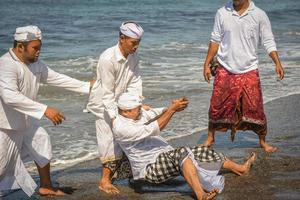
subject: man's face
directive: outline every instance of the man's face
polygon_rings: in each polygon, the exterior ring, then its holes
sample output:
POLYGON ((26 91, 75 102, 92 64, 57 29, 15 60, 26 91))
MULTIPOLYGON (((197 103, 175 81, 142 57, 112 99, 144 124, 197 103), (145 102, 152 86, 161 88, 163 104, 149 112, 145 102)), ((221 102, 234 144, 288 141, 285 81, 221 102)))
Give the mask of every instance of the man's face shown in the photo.
POLYGON ((249 1, 247 0, 233 0, 233 4, 236 8, 236 6, 241 6, 249 1))
POLYGON ((126 54, 133 54, 138 49, 140 41, 140 39, 136 39, 124 36, 123 34, 120 39, 120 44, 123 50, 124 50, 126 54))
POLYGON ((134 120, 138 120, 140 116, 141 112, 141 110, 142 106, 139 106, 139 107, 129 110, 125 111, 127 116, 126 117, 134 120))
POLYGON ((24 61, 28 63, 32 63, 37 61, 38 60, 41 49, 42 44, 40 40, 33 40, 28 43, 27 47, 23 46, 22 53, 24 61))

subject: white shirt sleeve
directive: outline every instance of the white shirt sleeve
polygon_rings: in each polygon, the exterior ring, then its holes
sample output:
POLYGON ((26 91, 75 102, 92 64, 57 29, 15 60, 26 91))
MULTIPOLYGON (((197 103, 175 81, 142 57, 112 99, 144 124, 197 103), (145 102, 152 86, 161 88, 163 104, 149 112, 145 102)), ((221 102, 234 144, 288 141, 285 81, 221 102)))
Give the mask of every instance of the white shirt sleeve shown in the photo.
POLYGON ((113 63, 111 61, 103 59, 100 58, 99 63, 98 70, 100 70, 99 74, 101 82, 103 93, 102 99, 104 106, 108 113, 111 119, 115 118, 117 115, 117 107, 115 101, 115 78, 116 80, 113 63))
POLYGON ((160 131, 159 126, 157 121, 155 121, 147 125, 141 124, 126 124, 119 125, 115 128, 114 129, 114 135, 116 140, 122 142, 133 142, 138 141, 150 136, 155 136, 160 134, 160 131))
POLYGON ((222 35, 222 29, 221 16, 220 11, 218 11, 215 16, 215 18, 213 30, 211 34, 211 42, 218 43, 218 45, 221 41, 222 35))
POLYGON ((271 26, 271 24, 268 17, 265 12, 262 12, 262 14, 260 18, 260 34, 261 42, 265 49, 268 53, 268 54, 272 52, 273 51, 277 51, 276 45, 272 31, 271 26))
POLYGON ((129 84, 127 90, 129 93, 138 94, 136 95, 142 96, 142 81, 139 70, 138 63, 138 61, 136 66, 135 66, 133 74, 134 74, 134 75, 129 84))
POLYGON ((159 108, 153 108, 147 111, 145 109, 145 113, 147 114, 147 117, 149 120, 154 118, 160 115, 167 110, 167 107, 163 107, 159 108))
POLYGON ((40 119, 42 118, 47 107, 46 105, 36 102, 22 94, 18 89, 18 84, 17 86, 18 78, 18 74, 17 69, 13 67, 9 67, 5 65, 0 65, 0 69, 1 73, 0 78, 0 95, 4 103, 16 110, 26 115, 28 115, 35 118, 40 119))
POLYGON ((49 66, 44 65, 41 63, 43 66, 42 65, 42 70, 41 81, 53 86, 59 87, 72 91, 87 94, 89 93, 90 83, 88 82, 78 81, 80 80, 75 79, 63 74, 58 73, 48 67, 49 66))

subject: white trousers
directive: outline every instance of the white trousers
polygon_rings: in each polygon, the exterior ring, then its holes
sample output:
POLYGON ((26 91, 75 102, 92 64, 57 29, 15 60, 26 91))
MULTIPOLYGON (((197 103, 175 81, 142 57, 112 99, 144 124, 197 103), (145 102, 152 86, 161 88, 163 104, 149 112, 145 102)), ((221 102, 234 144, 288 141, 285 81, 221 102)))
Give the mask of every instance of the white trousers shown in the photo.
POLYGON ((113 137, 111 120, 107 112, 104 112, 103 117, 95 121, 96 129, 96 134, 97 138, 99 155, 101 163, 105 163, 111 161, 118 160, 116 159, 121 159, 123 154, 121 147, 116 143, 113 137))
POLYGON ((0 191, 7 190, 17 189, 21 188, 29 197, 34 193, 37 186, 36 184, 24 166, 24 162, 31 161, 35 161, 40 167, 44 167, 46 165, 50 162, 52 156, 52 152, 50 138, 47 132, 41 127, 37 123, 33 122, 26 130, 19 131, 13 130, 0 129, 0 191))

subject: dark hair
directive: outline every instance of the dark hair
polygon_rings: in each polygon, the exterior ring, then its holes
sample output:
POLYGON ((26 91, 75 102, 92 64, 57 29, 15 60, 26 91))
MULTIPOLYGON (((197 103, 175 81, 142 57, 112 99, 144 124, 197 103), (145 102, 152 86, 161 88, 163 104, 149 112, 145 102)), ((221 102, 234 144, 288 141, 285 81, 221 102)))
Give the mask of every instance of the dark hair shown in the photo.
POLYGON ((120 31, 119 32, 119 35, 120 39, 122 35, 123 36, 126 38, 131 38, 127 36, 120 31))
POLYGON ((14 40, 13 48, 16 48, 18 44, 22 44, 25 48, 26 49, 29 43, 30 42, 22 42, 14 40))

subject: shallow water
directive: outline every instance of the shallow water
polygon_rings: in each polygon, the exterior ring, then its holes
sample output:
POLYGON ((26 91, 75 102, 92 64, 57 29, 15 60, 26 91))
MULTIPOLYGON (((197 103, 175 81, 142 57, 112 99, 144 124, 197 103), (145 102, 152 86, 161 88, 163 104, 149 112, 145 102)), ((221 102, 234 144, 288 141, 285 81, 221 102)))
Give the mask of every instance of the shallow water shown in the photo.
MULTIPOLYGON (((99 54, 104 50, 117 42, 118 28, 121 22, 127 20, 135 20, 143 26, 145 33, 139 51, 141 59, 140 67, 143 77, 144 95, 148 104, 156 106, 167 106, 170 100, 182 96, 187 96, 190 100, 189 108, 176 116, 162 134, 169 139, 199 132, 207 127, 207 114, 212 87, 212 84, 205 83, 202 77, 202 67, 205 57, 216 10, 224 4, 226 0, 191 0, 183 1, 179 0, 151 1, 147 0, 111 1, 98 0, 84 1, 77 0, 69 1, 60 1, 48 0, 44 1, 32 0, 27 1, 19 0, 0 0, 0 53, 4 54, 12 44, 12 36, 16 27, 31 24, 37 24, 43 31, 43 51, 41 57, 50 66, 57 71, 83 80, 87 80, 93 77, 99 54)), ((292 0, 280 1, 274 0, 256 1, 257 6, 266 11, 271 21, 279 52, 286 70, 285 81, 277 82, 273 65, 263 50, 259 50, 260 64, 260 73, 263 87, 264 101, 268 102, 280 97, 300 92, 299 66, 300 60, 300 24, 299 20, 300 2, 292 0)), ((97 151, 94 123, 95 118, 91 114, 81 113, 88 96, 67 92, 43 85, 39 97, 40 101, 59 108, 66 114, 67 119, 61 126, 55 127, 46 119, 41 122, 51 135, 53 147, 53 162, 56 167, 65 166, 96 157, 97 151)), ((251 143, 252 139, 245 136, 246 141, 251 143)))

